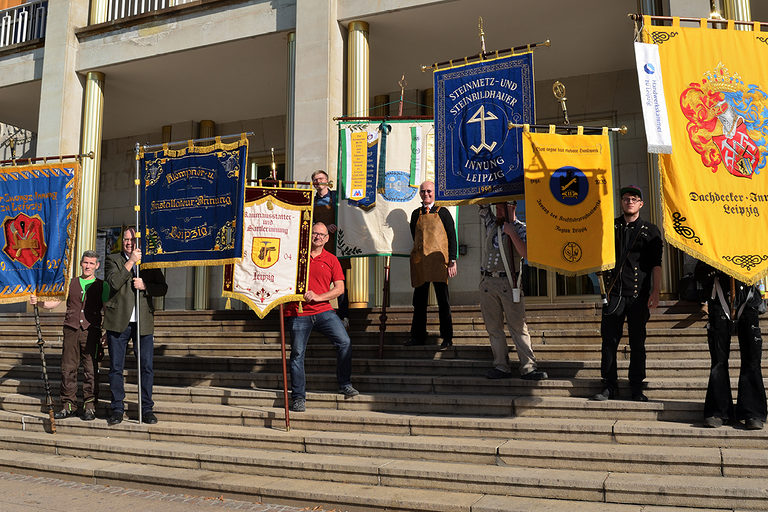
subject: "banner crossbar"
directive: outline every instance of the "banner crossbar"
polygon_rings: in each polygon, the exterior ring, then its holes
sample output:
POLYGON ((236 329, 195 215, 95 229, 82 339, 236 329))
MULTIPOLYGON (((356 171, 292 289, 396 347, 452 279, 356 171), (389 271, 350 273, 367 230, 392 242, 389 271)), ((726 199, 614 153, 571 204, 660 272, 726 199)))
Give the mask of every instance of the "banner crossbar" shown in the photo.
POLYGON ((488 52, 482 52, 478 54, 436 63, 421 66, 421 71, 425 72, 430 69, 434 71, 438 71, 442 68, 450 68, 455 66, 464 65, 482 62, 489 59, 494 59, 508 54, 513 55, 519 52, 526 51, 542 47, 550 47, 552 42, 548 39, 542 42, 531 43, 507 49, 488 52))
MULTIPOLYGON (((736 20, 731 20, 723 18, 707 18, 704 20, 708 23, 726 25, 729 23, 733 23, 737 25, 753 26, 756 24, 762 27, 768 27, 768 22, 760 22, 736 20)), ((674 19, 678 19, 683 22, 701 23, 702 18, 684 17, 658 16, 646 16, 652 21, 673 21, 674 19)), ((645 15, 633 13, 629 13, 628 17, 634 21, 642 21, 645 15)))
POLYGON ((254 132, 249 132, 240 133, 196 139, 188 139, 153 145, 144 145, 140 147, 144 151, 149 151, 162 148, 166 146, 179 145, 186 145, 190 142, 197 143, 211 141, 218 139, 220 140, 234 138, 239 138, 243 136, 249 137, 255 135, 254 132))
POLYGON ((11 164, 13 165, 22 164, 26 161, 29 165, 35 162, 43 161, 46 164, 49 160, 54 161, 63 162, 63 160, 75 160, 79 161, 85 158, 89 158, 93 159, 95 156, 93 151, 83 154, 71 155, 62 155, 38 157, 26 158, 17 158, 0 161, 0 165, 11 164))
MULTIPOLYGON (((549 129, 553 126, 555 129, 575 131, 580 128, 586 131, 602 131, 604 128, 611 132, 617 132, 623 135, 627 133, 628 129, 625 125, 618 127, 583 126, 575 125, 559 125, 537 124, 529 124, 527 127, 537 129, 549 129)), ((524 128, 526 124, 514 123, 510 122, 508 125, 508 129, 520 128, 524 128)))

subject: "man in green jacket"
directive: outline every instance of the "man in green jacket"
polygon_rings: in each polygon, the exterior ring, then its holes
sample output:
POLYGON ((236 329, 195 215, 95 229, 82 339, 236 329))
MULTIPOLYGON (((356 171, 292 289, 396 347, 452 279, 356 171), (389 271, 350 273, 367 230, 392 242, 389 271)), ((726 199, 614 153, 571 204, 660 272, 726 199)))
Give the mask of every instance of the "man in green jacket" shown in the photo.
POLYGON ((141 261, 142 252, 137 246, 135 229, 129 227, 123 234, 123 252, 109 255, 105 263, 105 279, 112 291, 111 297, 104 305, 104 320, 103 325, 106 330, 110 360, 109 380, 112 397, 111 407, 112 412, 107 421, 110 426, 122 422, 124 414, 124 401, 125 395, 123 373, 128 340, 132 338, 135 355, 137 339, 139 344, 141 372, 140 376, 141 388, 141 403, 142 419, 144 423, 153 424, 158 422, 153 410, 152 392, 153 380, 153 348, 154 312, 153 297, 164 296, 167 292, 167 285, 163 273, 158 269, 142 269, 137 273, 136 264, 141 261), (135 308, 137 289, 139 296, 139 307, 138 318, 135 308), (139 321, 140 335, 137 336, 137 317, 139 321))

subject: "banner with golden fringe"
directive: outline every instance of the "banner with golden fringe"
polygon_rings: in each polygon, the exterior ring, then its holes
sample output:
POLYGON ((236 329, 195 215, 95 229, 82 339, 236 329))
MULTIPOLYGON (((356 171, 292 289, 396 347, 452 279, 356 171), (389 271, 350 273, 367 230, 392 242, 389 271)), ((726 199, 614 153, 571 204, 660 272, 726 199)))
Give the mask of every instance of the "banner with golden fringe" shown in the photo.
POLYGON ((247 170, 248 138, 243 132, 240 139, 231 143, 224 143, 217 136, 214 143, 204 146, 195 146, 192 139, 182 149, 172 150, 166 145, 159 151, 148 152, 141 148, 139 154, 141 177, 141 226, 144 240, 142 262, 143 268, 154 268, 217 265, 239 261, 242 256, 242 218, 245 182, 247 170))
POLYGON ((765 166, 768 153, 768 68, 764 64, 768 59, 768 33, 761 32, 757 23, 748 31, 735 30, 732 20, 726 30, 707 28, 705 19, 698 28, 680 27, 680 19, 674 18, 671 26, 652 26, 650 17, 644 17, 643 40, 658 45, 668 114, 671 129, 673 153, 659 157, 662 179, 663 221, 665 237, 674 246, 748 284, 753 284, 768 273, 768 173, 765 166))
POLYGON ((283 303, 302 300, 307 287, 312 216, 313 190, 294 188, 246 187, 245 198, 243 249, 243 259, 240 263, 225 265, 222 296, 243 301, 262 319, 271 309, 283 303))
POLYGON ((538 134, 523 130, 523 154, 527 231, 529 235, 527 242, 528 261, 533 266, 556 271, 566 275, 579 275, 611 268, 615 265, 613 219, 614 208, 609 139, 606 128, 602 135, 560 135, 552 133, 538 134))
POLYGON ((73 258, 78 213, 80 164, 76 162, 62 162, 0 168, 0 217, 2 234, 0 244, 0 303, 25 302, 32 293, 42 298, 63 299, 68 289, 72 265, 77 262, 73 258))

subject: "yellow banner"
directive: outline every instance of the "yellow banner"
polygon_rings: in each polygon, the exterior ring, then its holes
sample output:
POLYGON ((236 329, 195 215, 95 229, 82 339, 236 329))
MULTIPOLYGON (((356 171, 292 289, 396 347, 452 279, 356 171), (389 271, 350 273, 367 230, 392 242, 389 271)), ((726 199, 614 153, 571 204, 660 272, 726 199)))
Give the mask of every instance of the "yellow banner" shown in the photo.
POLYGON ((523 160, 525 172, 524 180, 526 204, 527 241, 528 261, 533 266, 557 271, 566 275, 578 275, 611 268, 615 265, 613 221, 613 191, 609 140, 606 132, 601 135, 574 135, 536 134, 525 131, 523 135, 523 160))
POLYGON ((725 30, 707 28, 703 19, 700 27, 681 27, 677 18, 670 27, 652 26, 650 18, 646 17, 643 32, 644 41, 658 45, 672 141, 673 154, 660 156, 665 237, 671 244, 746 283, 752 284, 768 273, 768 172, 766 165, 768 130, 768 40, 768 33, 760 32, 758 24, 745 31, 735 30, 731 21, 725 30))

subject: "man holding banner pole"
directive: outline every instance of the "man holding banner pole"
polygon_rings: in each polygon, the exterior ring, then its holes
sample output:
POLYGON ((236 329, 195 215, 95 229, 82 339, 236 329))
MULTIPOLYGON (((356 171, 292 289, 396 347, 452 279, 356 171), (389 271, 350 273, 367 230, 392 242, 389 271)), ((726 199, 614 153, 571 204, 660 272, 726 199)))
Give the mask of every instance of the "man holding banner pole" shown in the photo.
POLYGON ((304 363, 307 344, 313 328, 327 336, 337 348, 337 380, 340 393, 347 397, 354 397, 360 393, 351 385, 351 341, 341 320, 333 309, 330 301, 344 293, 344 277, 339 260, 323 248, 329 236, 328 228, 320 221, 312 226, 308 286, 300 309, 298 302, 291 302, 284 309, 285 318, 291 341, 290 367, 292 392, 290 410, 294 412, 304 412, 306 408, 306 381, 304 363))
POLYGON ((110 426, 122 422, 125 410, 124 401, 125 396, 123 372, 129 338, 133 340, 134 353, 140 357, 140 379, 141 389, 140 404, 143 422, 149 424, 157 423, 157 419, 153 412, 152 390, 153 382, 153 354, 154 306, 151 298, 165 295, 168 289, 162 270, 142 268, 137 274, 136 264, 141 261, 142 251, 138 248, 136 233, 132 227, 124 231, 122 241, 123 249, 122 253, 109 255, 105 263, 105 279, 112 291, 112 296, 104 305, 104 327, 107 332, 108 347, 110 358, 109 380, 112 397, 111 407, 112 411, 107 421, 110 426), (139 296, 139 312, 136 311, 136 292, 139 296), (137 333, 137 319, 141 332, 137 333))
POLYGON ((516 218, 516 200, 509 203, 496 203, 496 214, 492 213, 489 205, 480 205, 479 214, 485 231, 482 243, 483 252, 481 270, 480 293, 480 305, 494 358, 494 367, 485 374, 490 379, 500 379, 512 377, 504 324, 505 318, 518 355, 521 378, 527 380, 542 380, 548 377, 547 373, 537 369, 527 325, 525 321, 525 306, 520 287, 520 282, 522 258, 526 257, 527 252, 526 239, 526 224, 516 218))
POLYGON ((661 279, 662 241, 660 231, 655 225, 640 218, 639 214, 643 204, 641 188, 633 185, 620 188, 622 215, 615 219, 614 225, 616 265, 608 274, 607 304, 603 305, 601 327, 602 346, 601 373, 604 390, 592 397, 597 401, 618 398, 617 352, 625 320, 627 320, 630 350, 629 380, 632 401, 647 401, 643 388, 646 371, 646 354, 645 350, 646 324, 650 316, 650 310, 658 307, 661 279))

